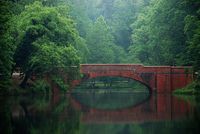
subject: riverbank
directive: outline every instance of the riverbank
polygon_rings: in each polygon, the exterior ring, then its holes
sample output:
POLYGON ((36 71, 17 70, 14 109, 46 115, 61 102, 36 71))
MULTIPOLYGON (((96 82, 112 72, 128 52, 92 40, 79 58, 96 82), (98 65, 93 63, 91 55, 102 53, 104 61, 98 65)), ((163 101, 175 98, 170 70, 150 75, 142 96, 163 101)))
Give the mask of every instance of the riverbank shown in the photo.
POLYGON ((26 86, 22 88, 21 86, 20 88, 20 83, 21 83, 23 79, 21 77, 18 73, 14 73, 12 76, 12 77, 9 82, 5 88, 1 89, 0 94, 1 96, 6 95, 15 96, 22 95, 26 95, 41 94, 41 95, 44 94, 46 95, 50 93, 50 86, 43 80, 36 81, 28 80, 26 86))
POLYGON ((190 105, 194 106, 198 106, 199 104, 199 102, 197 98, 199 98, 200 96, 200 95, 182 95, 178 94, 180 95, 175 95, 175 97, 185 101, 189 103, 190 105))
POLYGON ((176 97, 186 101, 187 102, 194 106, 195 106, 199 105, 199 101, 195 98, 198 98, 200 95, 200 85, 199 81, 195 81, 193 82, 187 86, 183 88, 175 90, 174 92, 173 90, 173 95, 176 97))
POLYGON ((178 89, 174 91, 173 92, 174 95, 196 95, 196 94, 200 95, 200 82, 199 81, 195 81, 193 82, 187 86, 183 88, 179 89, 178 89))

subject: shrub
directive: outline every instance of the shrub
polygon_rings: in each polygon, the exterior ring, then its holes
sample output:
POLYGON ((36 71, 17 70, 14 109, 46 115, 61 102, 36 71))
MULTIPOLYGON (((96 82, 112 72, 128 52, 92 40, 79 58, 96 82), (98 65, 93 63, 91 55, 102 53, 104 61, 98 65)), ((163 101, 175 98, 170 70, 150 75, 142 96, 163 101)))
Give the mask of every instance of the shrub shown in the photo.
POLYGON ((69 89, 69 85, 67 84, 65 84, 64 80, 62 78, 54 76, 52 80, 54 81, 52 82, 56 82, 55 83, 59 88, 61 91, 65 92, 69 89))
POLYGON ((51 90, 49 89, 51 89, 50 86, 45 80, 40 79, 36 81, 35 82, 33 85, 33 91, 34 93, 38 93, 49 94, 51 90))

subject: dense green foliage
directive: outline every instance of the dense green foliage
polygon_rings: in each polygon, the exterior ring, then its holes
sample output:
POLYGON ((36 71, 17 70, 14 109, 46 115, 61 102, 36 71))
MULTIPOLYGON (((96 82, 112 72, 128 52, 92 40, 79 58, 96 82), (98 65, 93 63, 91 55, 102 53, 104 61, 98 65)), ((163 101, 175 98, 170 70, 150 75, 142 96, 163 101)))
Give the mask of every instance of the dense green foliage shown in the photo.
POLYGON ((200 73, 200 61, 199 57, 200 45, 200 0, 107 0, 16 0, 2 0, 1 5, 0 24, 1 22, 0 39, 1 46, 0 59, 0 69, 1 87, 5 86, 9 81, 12 72, 16 67, 20 68, 21 72, 25 74, 24 80, 21 85, 24 86, 33 73, 43 74, 50 71, 57 72, 59 67, 65 68, 67 74, 72 75, 70 66, 76 66, 79 71, 79 63, 141 63, 147 65, 193 65, 195 71, 200 73))
POLYGON ((109 28, 106 23, 103 16, 100 16, 92 26, 91 30, 87 35, 86 40, 87 38, 88 49, 90 50, 90 54, 88 56, 88 62, 91 63, 113 63, 114 61, 114 52, 113 50, 114 46, 114 42, 113 37, 109 30, 109 28))
POLYGON ((45 81, 40 79, 36 81, 35 81, 34 85, 32 90, 34 90, 31 92, 35 93, 33 92, 37 93, 41 93, 47 95, 49 95, 51 93, 50 88, 51 90, 50 85, 45 81))
POLYGON ((185 18, 185 22, 184 33, 186 34, 187 52, 187 62, 193 65, 195 70, 199 72, 200 74, 200 1, 196 0, 185 0, 185 4, 187 5, 187 11, 188 13, 186 17, 185 18))
POLYGON ((71 66, 79 65, 79 59, 77 56, 76 51, 73 47, 78 47, 76 41, 79 37, 72 20, 68 17, 63 15, 57 8, 52 7, 48 7, 42 6, 42 4, 36 1, 33 5, 27 6, 21 14, 16 16, 15 20, 20 20, 16 22, 15 27, 15 31, 16 36, 15 38, 16 46, 18 46, 14 56, 16 67, 20 67, 25 74, 25 78, 22 84, 23 84, 27 81, 26 77, 29 78, 33 71, 35 73, 42 72, 49 72, 57 67, 62 68, 67 68, 71 66), (19 21, 23 19, 25 21, 19 21))
POLYGON ((139 1, 135 0, 125 0, 127 1, 121 0, 81 0, 83 1, 75 0, 66 0, 71 6, 71 12, 70 13, 71 15, 77 23, 77 28, 81 36, 86 39, 86 43, 88 47, 89 53, 87 63, 126 63, 130 62, 127 57, 127 53, 131 40, 131 30, 130 25, 135 19, 138 13, 144 6, 148 4, 148 0, 144 0, 139 1), (95 51, 98 49, 100 51, 95 51))
MULTIPOLYGON (((85 0, 81 1, 77 0, 74 1, 68 0, 68 2, 71 6, 71 11, 70 13, 77 23, 77 27, 82 37, 86 39, 86 43, 90 54, 88 60, 89 63, 108 63, 101 59, 109 59, 109 63, 140 63, 148 65, 192 65, 196 66, 196 70, 198 70, 198 55, 197 45, 191 44, 191 42, 197 42, 194 44, 199 44, 198 37, 198 20, 199 0, 194 0, 190 1, 186 0, 181 1, 177 0, 125 0, 85 0), (106 33, 98 35, 98 32, 94 33, 95 29, 97 30, 100 22, 97 27, 97 21, 100 16, 103 17, 106 24, 103 28, 109 27, 106 33), (96 56, 101 54, 101 49, 97 46, 102 46, 102 49, 108 47, 106 50, 110 53, 108 56, 107 52, 100 57, 96 56), (111 35, 110 40, 105 43, 102 37, 107 34, 111 35), (93 41, 97 38, 103 40, 96 43, 93 41), (112 46, 105 45, 112 40, 112 46), (114 50, 113 46, 118 48, 114 50), (114 52, 114 60, 113 59, 113 50, 114 52), (118 56, 120 59, 115 60, 118 56), (94 48, 96 54, 94 56, 94 48), (96 52, 97 48, 100 50, 96 52), (192 36, 195 34, 195 38, 192 36)), ((102 27, 99 31, 103 31, 102 27)))
POLYGON ((13 49, 16 47, 11 44, 10 43, 12 39, 10 38, 9 33, 9 28, 10 26, 9 21, 12 16, 11 11, 10 13, 11 3, 7 1, 0 1, 0 36, 0 89, 6 88, 9 83, 9 79, 11 78, 11 74, 13 59, 13 49))
POLYGON ((132 25, 133 32, 132 37, 132 41, 133 43, 130 48, 130 56, 133 61, 139 62, 147 64, 166 65, 174 65, 178 64, 178 59, 179 61, 180 54, 184 52, 185 44, 184 31, 183 33, 184 23, 184 18, 186 14, 183 10, 179 8, 180 2, 179 0, 153 0, 149 6, 142 12, 138 16, 138 18, 132 25))
POLYGON ((178 95, 192 95, 199 94, 200 92, 199 88, 200 90, 200 86, 199 82, 195 82, 197 81, 193 82, 185 87, 180 89, 175 90, 173 93, 173 94, 178 95))

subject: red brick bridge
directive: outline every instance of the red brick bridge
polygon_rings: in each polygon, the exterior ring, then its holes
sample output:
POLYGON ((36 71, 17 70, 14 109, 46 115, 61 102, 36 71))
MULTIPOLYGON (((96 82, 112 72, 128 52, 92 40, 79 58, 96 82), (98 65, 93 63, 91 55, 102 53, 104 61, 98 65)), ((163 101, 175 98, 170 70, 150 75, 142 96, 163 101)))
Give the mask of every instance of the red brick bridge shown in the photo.
POLYGON ((180 67, 174 66, 145 66, 137 64, 81 64, 81 72, 85 75, 84 79, 94 78, 98 77, 109 76, 123 77, 133 79, 149 87, 150 91, 151 91, 159 93, 169 93, 175 89, 184 87, 193 81, 192 67, 182 66, 178 66, 180 67))

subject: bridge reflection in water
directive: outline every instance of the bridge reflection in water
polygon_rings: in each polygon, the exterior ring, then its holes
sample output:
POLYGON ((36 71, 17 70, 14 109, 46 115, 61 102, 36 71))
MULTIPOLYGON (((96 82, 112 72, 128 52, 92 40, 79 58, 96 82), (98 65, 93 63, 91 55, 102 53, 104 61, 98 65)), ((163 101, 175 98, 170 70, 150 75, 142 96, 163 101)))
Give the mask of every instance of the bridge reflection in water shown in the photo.
MULTIPOLYGON (((186 85, 192 81, 192 75, 184 72, 184 67, 180 68, 176 67, 146 67, 139 65, 82 65, 81 72, 88 75, 86 80, 90 79, 94 79, 98 77, 104 77, 108 76, 129 78, 138 81, 148 87, 148 94, 145 99, 139 101, 135 101, 139 104, 133 104, 123 108, 113 109, 99 108, 97 102, 102 103, 106 103, 105 98, 109 97, 102 97, 103 99, 96 101, 96 98, 100 98, 98 93, 84 92, 81 95, 90 96, 90 100, 93 105, 88 105, 83 101, 86 99, 77 99, 81 97, 74 97, 79 94, 71 95, 71 102, 74 108, 81 111, 82 113, 80 118, 82 122, 92 124, 97 123, 103 123, 101 124, 110 123, 139 123, 172 120, 187 118, 190 114, 189 113, 193 112, 193 108, 186 102, 179 99, 175 97, 171 94, 175 87, 182 87, 186 85), (149 78, 148 82, 142 79, 144 74, 147 75, 152 74, 149 72, 154 72, 152 77, 144 77, 149 78), (156 89, 158 93, 150 91, 156 89), (132 71, 134 67, 134 72, 132 71)), ((132 98, 137 97, 137 94, 132 94, 132 98)), ((116 101, 124 101, 123 97, 116 101)), ((130 100, 126 99, 127 103, 130 103, 131 99, 130 96, 130 100)), ((74 84, 76 86, 81 83, 78 82, 74 84)), ((84 89, 78 89, 80 90, 84 91, 84 89)), ((105 96, 108 94, 110 93, 105 93, 105 96)), ((112 105, 109 101, 108 104, 112 105)), ((110 94, 116 94, 111 92, 110 94)), ((99 94, 104 94, 103 92, 99 94)))
POLYGON ((193 108, 186 102, 172 96, 173 95, 167 94, 152 94, 149 99, 144 102, 141 104, 132 106, 132 107, 125 108, 114 110, 110 110, 93 108, 87 107, 82 104, 78 101, 72 97, 71 98, 71 102, 74 108, 78 110, 82 111, 81 117, 80 117, 82 122, 92 124, 97 123, 139 123, 169 120, 169 121, 174 120, 180 119, 187 118, 189 115, 193 110, 193 108))

